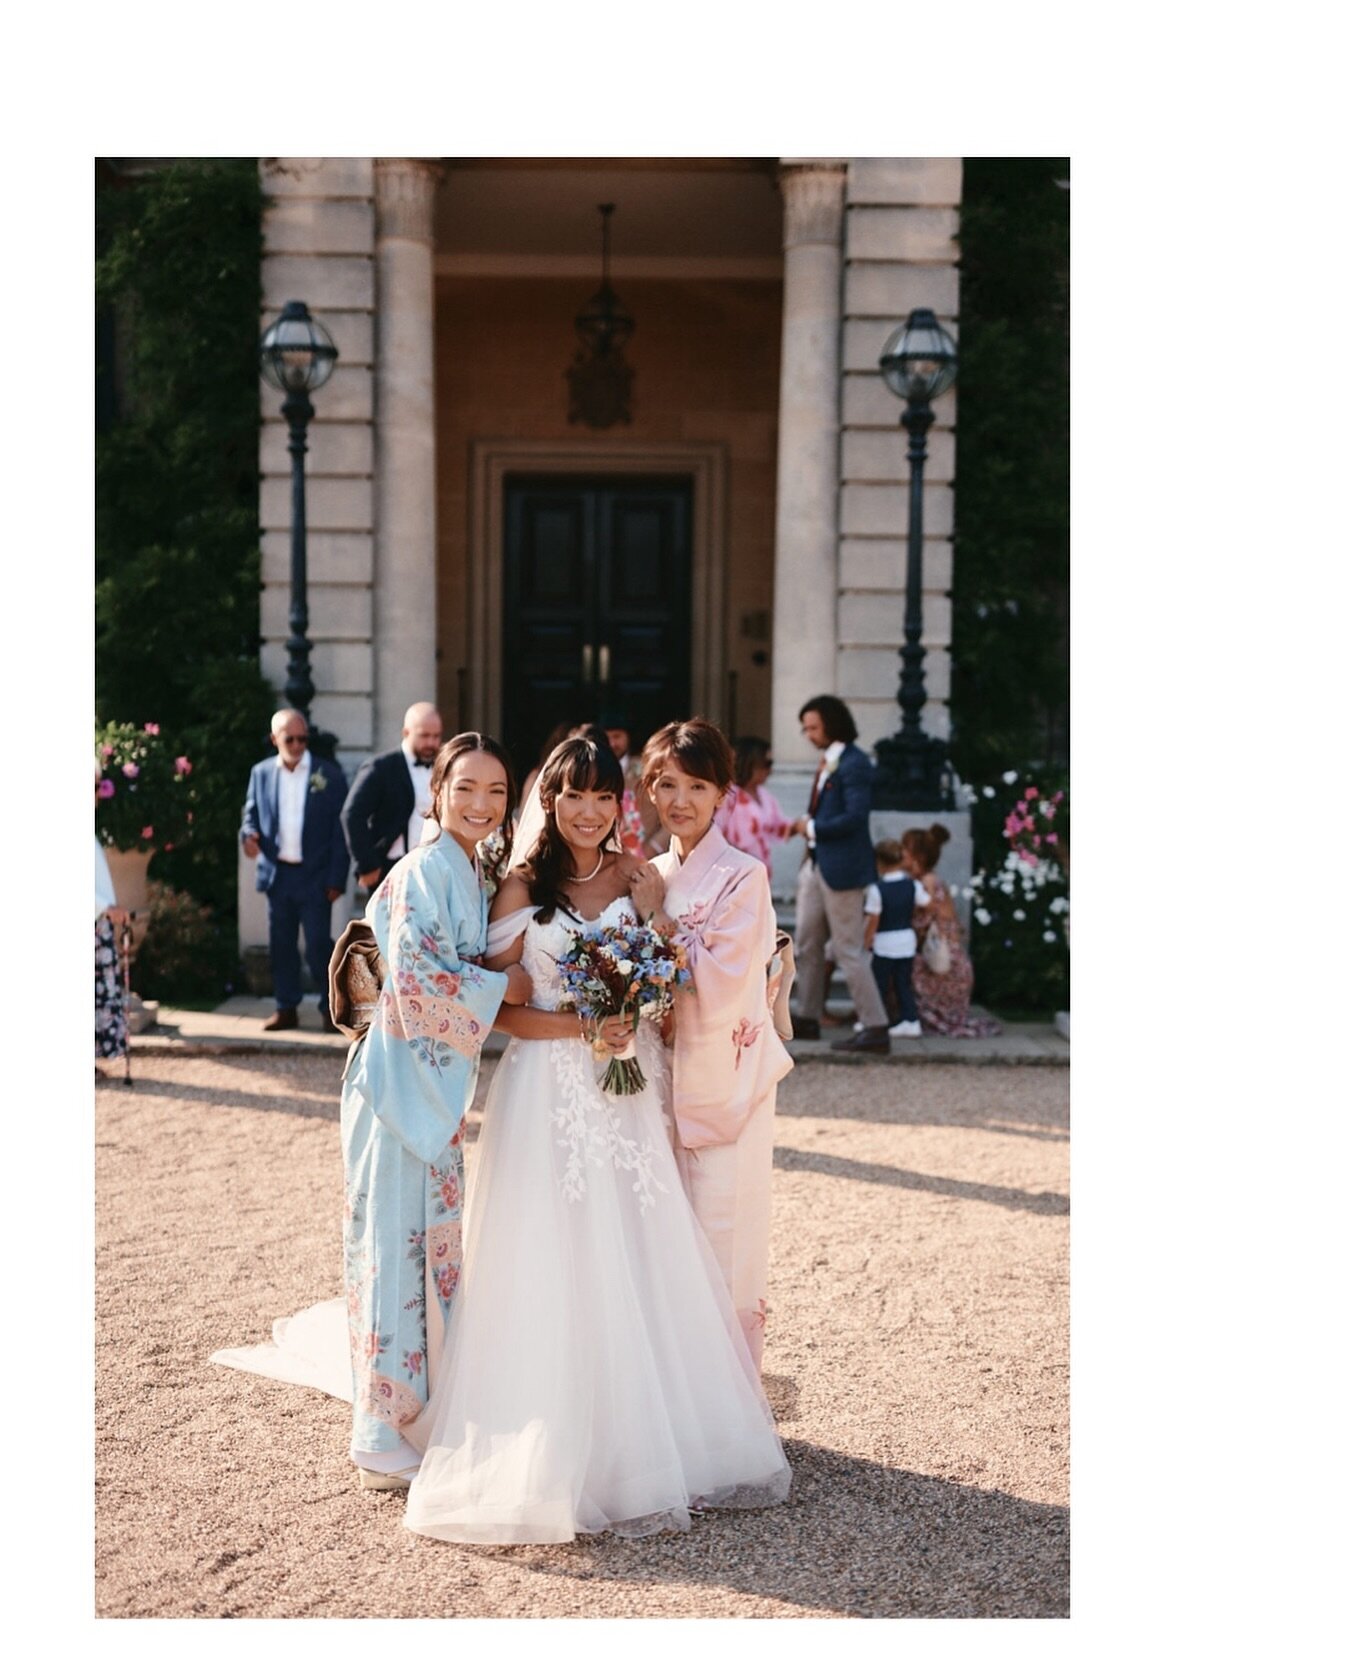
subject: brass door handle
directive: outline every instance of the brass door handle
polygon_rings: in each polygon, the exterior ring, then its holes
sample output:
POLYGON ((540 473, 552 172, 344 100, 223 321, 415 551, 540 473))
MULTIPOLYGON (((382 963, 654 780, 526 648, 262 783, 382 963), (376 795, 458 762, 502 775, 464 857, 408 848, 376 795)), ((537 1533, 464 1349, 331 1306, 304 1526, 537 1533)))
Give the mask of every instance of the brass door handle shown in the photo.
POLYGON ((599 650, 599 684, 605 684, 609 681, 610 658, 610 650, 608 644, 602 644, 599 650))
POLYGON ((585 643, 582 648, 582 682, 587 685, 593 682, 593 644, 585 643))

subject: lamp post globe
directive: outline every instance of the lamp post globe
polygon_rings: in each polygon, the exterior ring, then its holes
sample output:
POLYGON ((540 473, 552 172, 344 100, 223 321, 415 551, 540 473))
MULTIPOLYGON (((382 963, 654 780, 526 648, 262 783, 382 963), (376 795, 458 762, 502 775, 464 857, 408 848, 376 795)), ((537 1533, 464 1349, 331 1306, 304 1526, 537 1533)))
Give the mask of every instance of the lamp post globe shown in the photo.
POLYGON ((932 812, 950 807, 951 799, 946 770, 947 744, 927 737, 921 723, 925 700, 922 597, 924 472, 927 434, 935 416, 931 404, 954 385, 957 372, 957 351, 953 340, 930 309, 918 308, 888 336, 879 357, 879 370, 887 385, 905 404, 900 423, 908 434, 909 504, 903 645, 897 698, 902 720, 898 734, 876 743, 877 772, 874 803, 876 808, 932 812))
POLYGON ((280 409, 288 424, 291 462, 291 578, 287 678, 284 690, 287 704, 304 716, 314 734, 310 713, 315 691, 310 669, 311 642, 308 637, 306 507, 304 461, 307 428, 315 413, 309 394, 328 382, 339 354, 330 334, 301 301, 289 301, 262 335, 259 354, 262 377, 285 396, 280 409))

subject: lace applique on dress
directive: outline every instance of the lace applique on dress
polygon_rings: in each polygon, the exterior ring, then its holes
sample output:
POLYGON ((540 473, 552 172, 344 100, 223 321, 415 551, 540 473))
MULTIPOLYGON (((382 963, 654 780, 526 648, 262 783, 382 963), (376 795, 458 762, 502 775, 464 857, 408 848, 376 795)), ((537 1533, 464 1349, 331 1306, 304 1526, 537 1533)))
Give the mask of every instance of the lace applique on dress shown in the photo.
MULTIPOLYGON (((587 1186, 586 1166, 626 1171, 642 1212, 655 1204, 656 1195, 668 1193, 669 1186, 657 1169, 656 1151, 648 1140, 638 1141, 623 1128, 624 1103, 654 1100, 665 1113, 670 1095, 670 1077, 662 1044, 651 1027, 638 1028, 638 1057, 650 1083, 645 1094, 618 1097, 606 1096, 598 1089, 594 1060, 588 1046, 571 1039, 553 1039, 548 1046, 557 1099, 553 1123, 558 1133, 558 1147, 566 1152, 559 1185, 567 1201, 583 1201, 587 1186)), ((524 964, 534 982, 534 1006, 556 1007, 562 994, 555 964, 572 937, 576 923, 558 914, 550 924, 531 923, 525 936, 524 964)), ((582 924, 593 928, 634 912, 629 899, 621 897, 606 907, 597 921, 582 924)))

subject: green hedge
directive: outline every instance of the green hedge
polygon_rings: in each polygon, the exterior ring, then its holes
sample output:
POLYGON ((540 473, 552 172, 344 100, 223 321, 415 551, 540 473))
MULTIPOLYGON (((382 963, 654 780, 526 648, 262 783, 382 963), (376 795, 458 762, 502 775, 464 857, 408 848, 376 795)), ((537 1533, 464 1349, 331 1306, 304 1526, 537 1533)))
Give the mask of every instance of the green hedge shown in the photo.
POLYGON ((258 372, 262 196, 255 159, 182 160, 144 173, 124 174, 100 164, 96 192, 98 342, 96 472, 96 709, 101 720, 156 721, 190 756, 198 804, 193 843, 155 856, 152 875, 190 892, 228 924, 236 916, 237 825, 250 764, 265 752, 274 694, 259 669, 258 372))
POLYGON ((1007 766, 1063 763, 1068 757, 1069 648, 1069 158, 967 158, 964 167, 961 243, 960 342, 951 696, 952 758, 965 782, 990 781, 1007 766))

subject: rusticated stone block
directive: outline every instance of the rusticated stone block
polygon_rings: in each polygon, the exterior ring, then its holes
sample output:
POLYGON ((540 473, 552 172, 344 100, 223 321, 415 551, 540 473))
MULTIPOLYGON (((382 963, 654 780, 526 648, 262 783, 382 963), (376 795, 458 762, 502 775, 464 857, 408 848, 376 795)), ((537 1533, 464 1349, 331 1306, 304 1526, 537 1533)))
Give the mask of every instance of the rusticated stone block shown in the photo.
POLYGON ((952 209, 858 207, 848 208, 846 217, 845 248, 847 259, 858 260, 922 262, 953 262, 957 260, 958 212, 952 209))
MULTIPOLYGON (((372 590, 366 586, 319 585, 308 588, 309 636, 314 641, 327 637, 358 640, 370 638, 372 631, 372 590)), ((264 638, 284 641, 289 633, 288 620, 290 600, 288 582, 284 584, 264 584, 261 596, 261 627, 264 638)))
MULTIPOLYGON (((841 492, 840 531, 842 535, 903 536, 908 532, 909 493, 907 486, 858 483, 844 484, 841 492)), ((948 485, 928 484, 924 488, 922 515, 922 536, 949 537, 953 528, 954 492, 948 485)))
MULTIPOLYGON (((870 426, 891 427, 904 406, 885 384, 876 367, 875 372, 848 372, 844 374, 842 384, 842 422, 844 426, 870 426)), ((957 386, 938 398, 934 405, 935 427, 952 427, 955 423, 957 386)))
POLYGON ((847 197, 850 203, 860 204, 952 207, 961 203, 962 175, 962 157, 942 158, 857 158, 849 160, 847 197))
POLYGON ((276 204, 266 211, 264 218, 265 253, 272 257, 285 254, 302 255, 343 255, 372 253, 374 246, 374 208, 372 202, 351 200, 335 201, 295 197, 276 204))
POLYGON ((886 318, 892 326, 901 323, 917 307, 931 308, 941 318, 956 318, 958 313, 959 272, 953 265, 850 261, 844 271, 844 309, 847 316, 886 318))
MULTIPOLYGON (((894 538, 868 538, 850 537, 842 540, 839 547, 839 584, 842 589, 901 589, 906 578, 907 541, 894 538)), ((926 538, 922 546, 922 569, 924 592, 947 593, 951 587, 953 567, 952 544, 947 540, 926 538)))
POLYGON ((303 300, 313 314, 323 317, 329 310, 373 310, 375 303, 374 258, 365 256, 277 255, 263 257, 262 265, 263 313, 275 314, 291 299, 303 300))
MULTIPOLYGON (((905 639, 904 617, 906 595, 900 591, 841 593, 838 603, 838 636, 840 648, 898 648, 905 639)), ((949 646, 951 631, 951 603, 949 595, 924 591, 922 644, 929 649, 949 646)))
MULTIPOLYGON (((369 422, 342 423, 317 420, 307 430, 308 452, 304 460, 309 480, 325 476, 370 476, 373 470, 373 428, 369 422)), ((288 425, 279 417, 265 418, 262 426, 260 463, 263 474, 284 475, 291 471, 288 425)))
MULTIPOLYGON (((373 505, 372 482, 368 477, 311 477, 305 479, 306 525, 310 533, 325 531, 370 531, 373 527, 373 505)), ((289 530, 291 515, 291 479, 287 473, 283 476, 268 476, 263 479, 260 494, 260 519, 264 531, 289 530)))
POLYGON ((373 158, 325 158, 262 158, 260 164, 263 192, 274 198, 303 197, 373 197, 373 158))
MULTIPOLYGON (((359 585, 372 583, 375 565, 373 535, 369 532, 334 532, 310 531, 306 544, 309 585, 359 585)), ((290 574, 290 534, 286 529, 262 532, 262 579, 267 586, 288 587, 290 574)))

